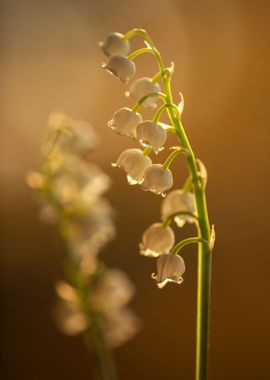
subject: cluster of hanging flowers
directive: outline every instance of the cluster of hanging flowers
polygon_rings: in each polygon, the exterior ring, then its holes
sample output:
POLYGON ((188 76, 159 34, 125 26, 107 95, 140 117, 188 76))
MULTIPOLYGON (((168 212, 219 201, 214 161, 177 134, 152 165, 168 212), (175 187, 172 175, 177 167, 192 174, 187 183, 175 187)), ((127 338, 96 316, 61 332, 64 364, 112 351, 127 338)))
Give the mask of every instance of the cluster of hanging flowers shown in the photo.
MULTIPOLYGON (((181 146, 171 147, 167 159, 162 163, 154 163, 150 157, 153 152, 157 158, 159 152, 165 148, 168 133, 177 133, 174 125, 169 125, 160 121, 164 110, 171 112, 170 120, 176 119, 180 120, 184 105, 182 94, 179 105, 172 104, 170 92, 165 88, 165 84, 170 78, 174 69, 173 62, 169 68, 164 68, 160 56, 146 32, 141 29, 134 29, 124 35, 120 33, 110 33, 104 41, 100 43, 100 47, 109 60, 101 66, 126 84, 136 73, 136 67, 133 61, 136 57, 144 53, 150 53, 156 56, 160 70, 152 77, 143 77, 135 80, 126 93, 135 103, 132 108, 124 107, 116 111, 108 123, 109 127, 121 136, 127 136, 136 140, 141 147, 124 150, 113 165, 126 171, 128 183, 132 185, 138 184, 145 191, 149 191, 164 196, 161 207, 162 221, 151 225, 144 233, 140 245, 140 254, 157 258, 157 273, 151 276, 157 281, 157 285, 161 288, 168 282, 174 282, 180 284, 183 280, 182 276, 185 270, 185 265, 182 257, 178 254, 181 248, 187 244, 200 241, 200 238, 189 238, 175 245, 175 235, 170 225, 174 220, 178 227, 183 227, 185 223, 197 223, 198 218, 196 213, 195 198, 191 178, 188 179, 182 189, 172 191, 165 195, 173 186, 173 177, 170 166, 176 156, 182 151, 188 157, 189 151, 181 146), (145 40, 146 47, 142 48, 131 53, 130 38, 138 35, 142 36, 145 40), (163 102, 150 120, 145 120, 139 111, 144 108, 156 108, 160 100, 163 102)), ((202 163, 198 161, 198 179, 203 184, 206 179, 206 172, 202 163)))
POLYGON ((57 324, 62 331, 70 335, 74 335, 85 332, 98 327, 102 333, 105 342, 110 346, 117 346, 132 338, 138 328, 138 321, 136 317, 127 305, 134 295, 134 287, 125 274, 119 270, 106 268, 99 255, 101 249, 116 235, 113 221, 114 211, 104 195, 110 185, 110 179, 99 167, 89 161, 89 155, 98 143, 98 138, 93 128, 87 122, 73 120, 70 116, 57 112, 50 115, 48 123, 48 129, 43 148, 44 162, 40 172, 32 172, 28 175, 27 182, 29 186, 40 194, 40 215, 43 221, 55 224, 58 228, 65 250, 66 281, 59 281, 56 285, 58 300, 55 313, 57 324))
MULTIPOLYGON (((149 108, 155 108, 159 99, 165 95, 161 93, 161 87, 159 83, 160 75, 158 74, 154 78, 146 77, 139 78, 132 83, 127 95, 136 102, 133 108, 123 107, 116 111, 111 120, 108 122, 108 126, 121 136, 128 136, 138 141, 142 149, 127 149, 121 153, 117 160, 113 165, 122 169, 126 172, 128 181, 132 185, 139 184, 143 190, 152 192, 158 194, 163 194, 173 186, 173 177, 169 167, 170 162, 162 164, 158 163, 153 163, 150 157, 151 152, 157 154, 162 150, 167 138, 167 129, 171 127, 163 123, 159 123, 160 111, 158 111, 152 120, 143 120, 142 115, 138 111, 140 107, 149 108)), ((119 33, 110 33, 104 42, 100 43, 100 47, 109 59, 108 63, 101 65, 125 83, 128 83, 129 79, 135 75, 136 71, 136 67, 132 59, 137 55, 133 53, 128 56, 130 49, 130 44, 127 38, 123 35, 119 33)))

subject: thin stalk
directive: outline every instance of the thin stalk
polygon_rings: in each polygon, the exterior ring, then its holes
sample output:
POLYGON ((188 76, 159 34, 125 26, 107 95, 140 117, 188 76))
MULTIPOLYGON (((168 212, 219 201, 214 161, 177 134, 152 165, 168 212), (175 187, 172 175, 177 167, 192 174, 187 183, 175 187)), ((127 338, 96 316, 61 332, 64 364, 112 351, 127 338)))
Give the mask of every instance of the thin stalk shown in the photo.
POLYGON ((187 238, 181 241, 175 245, 171 252, 171 254, 178 254, 178 253, 181 249, 187 245, 194 244, 202 243, 207 245, 209 248, 208 242, 200 238, 196 237, 190 237, 192 238, 187 238))
POLYGON ((178 149, 174 149, 172 152, 167 158, 163 164, 163 168, 166 169, 168 169, 173 161, 181 152, 181 148, 176 148, 178 149))
MULTIPOLYGON (((211 269, 212 255, 207 244, 199 243, 198 250, 198 273, 197 296, 197 331, 196 335, 197 339, 196 352, 196 380, 207 380, 208 376, 208 357, 209 335, 210 294, 211 282, 211 269)), ((176 117, 172 109, 168 108, 167 110, 172 123, 174 125, 176 132, 178 138, 183 147, 189 151, 187 158, 190 174, 192 178, 198 219, 198 237, 208 242, 210 241, 210 228, 208 216, 205 192, 198 177, 197 168, 195 157, 179 117, 176 117)), ((170 80, 164 77, 164 82, 165 92, 167 96, 167 103, 172 103, 172 97, 171 93, 170 80)))
POLYGON ((91 352, 95 355, 98 371, 96 371, 96 376, 98 380, 117 380, 117 375, 115 366, 110 352, 106 345, 104 339, 103 334, 96 319, 95 314, 91 309, 91 305, 89 303, 88 294, 85 292, 81 292, 81 300, 84 307, 85 314, 88 320, 90 325, 89 329, 85 331, 83 336, 86 345, 91 352))
POLYGON ((140 49, 139 49, 130 54, 128 57, 129 60, 132 60, 138 56, 142 54, 149 53, 154 54, 152 50, 153 49, 147 48, 142 48, 140 49))
POLYGON ((163 99, 167 96, 161 92, 153 92, 155 93, 150 93, 144 96, 133 106, 132 110, 133 112, 137 112, 141 106, 144 102, 146 100, 151 97, 158 97, 162 99, 163 99))
POLYGON ((159 120, 163 112, 166 108, 171 107, 177 110, 178 112, 177 106, 175 105, 167 104, 163 104, 163 105, 159 107, 159 108, 155 114, 152 120, 155 123, 157 123, 159 120))

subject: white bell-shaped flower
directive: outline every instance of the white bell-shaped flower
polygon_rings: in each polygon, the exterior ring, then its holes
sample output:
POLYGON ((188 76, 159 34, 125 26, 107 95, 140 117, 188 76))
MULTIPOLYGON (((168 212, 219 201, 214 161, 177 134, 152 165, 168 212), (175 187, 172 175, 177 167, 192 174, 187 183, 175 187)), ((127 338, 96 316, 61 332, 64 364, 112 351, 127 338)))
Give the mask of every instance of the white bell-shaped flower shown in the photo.
POLYGON ((127 83, 131 77, 135 75, 136 71, 136 67, 133 61, 129 60, 127 56, 121 55, 116 55, 112 57, 111 58, 107 64, 103 64, 102 67, 110 72, 121 80, 122 82, 127 83))
POLYGON ((133 185, 142 183, 144 176, 145 172, 147 168, 151 167, 152 163, 151 159, 147 156, 142 153, 144 152, 139 149, 127 149, 121 153, 117 161, 113 166, 116 166, 121 168, 127 173, 127 177, 129 184, 133 185))
POLYGON ((144 180, 141 186, 144 191, 151 191, 157 194, 162 194, 173 186, 173 177, 171 172, 170 169, 164 169, 162 165, 158 164, 153 164, 145 171, 144 176, 144 180))
POLYGON ((115 112, 112 119, 108 122, 108 126, 114 130, 116 132, 121 135, 128 135, 134 137, 136 136, 136 126, 142 122, 142 118, 140 114, 136 112, 133 112, 130 108, 124 107, 115 112))
MULTIPOLYGON (((151 78, 146 77, 142 77, 134 81, 130 87, 129 96, 136 101, 138 101, 144 97, 144 96, 155 93, 158 93, 161 89, 160 85, 157 83, 153 83, 151 78)), ((150 96, 149 98, 145 99, 143 103, 141 104, 145 107, 155 107, 159 97, 158 96, 150 96)))
POLYGON ((99 45, 103 52, 107 57, 111 57, 117 55, 126 55, 129 53, 130 49, 130 42, 124 38, 123 34, 119 33, 109 33, 104 41, 105 42, 100 42, 99 45))
MULTIPOLYGON (((195 198, 193 193, 189 192, 185 192, 182 190, 172 190, 166 197, 163 201, 161 206, 161 210, 162 218, 165 219, 169 217, 169 216, 178 212, 188 212, 195 213, 195 198)), ((177 225, 181 227, 186 223, 184 222, 194 223, 195 219, 189 215, 177 215, 174 219, 177 225)))
POLYGON ((152 278, 155 279, 159 288, 163 288, 168 282, 173 282, 179 284, 183 282, 182 274, 183 275, 185 271, 185 264, 183 259, 181 256, 173 254, 162 254, 157 260, 157 274, 152 274, 152 278))
POLYGON ((151 145, 155 153, 157 153, 161 150, 163 145, 166 141, 167 137, 167 133, 163 127, 159 124, 154 123, 151 121, 145 121, 139 124, 138 123, 136 130, 136 134, 137 138, 143 146, 151 145))
POLYGON ((169 253, 175 243, 175 236, 173 230, 169 226, 165 227, 160 223, 154 223, 145 231, 142 237, 142 241, 139 246, 141 254, 145 256, 157 257, 165 253, 169 253))

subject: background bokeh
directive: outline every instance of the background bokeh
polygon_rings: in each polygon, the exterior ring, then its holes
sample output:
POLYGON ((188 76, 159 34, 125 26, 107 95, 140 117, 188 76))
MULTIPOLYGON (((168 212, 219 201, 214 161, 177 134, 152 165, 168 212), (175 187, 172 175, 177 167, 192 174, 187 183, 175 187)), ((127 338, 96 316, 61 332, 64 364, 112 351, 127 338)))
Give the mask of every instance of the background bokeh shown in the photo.
MULTIPOLYGON (((185 249, 184 256, 187 268, 184 282, 180 287, 170 285, 160 292, 150 278, 155 266, 154 260, 139 257, 137 247, 142 231, 159 217, 160 197, 142 191, 137 187, 129 187, 122 172, 111 168, 110 164, 130 142, 113 134, 105 125, 115 110, 131 102, 123 96, 126 86, 101 70, 101 63, 104 59, 96 44, 111 31, 124 32, 136 26, 146 28, 158 46, 168 64, 173 60, 176 66, 173 83, 175 97, 180 90, 185 96, 184 124, 195 151, 207 166, 209 174, 208 195, 211 220, 216 225, 217 237, 214 255, 211 329, 210 380, 266 380, 270 378, 269 359, 269 272, 270 262, 268 237, 269 229, 269 76, 270 54, 269 49, 270 1, 228 0, 174 0, 125 1, 115 0, 1 0, 1 60, 0 64, 1 150, 1 357, 0 376, 2 380, 92 379, 91 363, 80 338, 69 338, 58 332, 50 316, 54 298, 53 284, 61 275, 61 250, 54 232, 39 221, 33 195, 24 182, 26 172, 40 165, 40 146, 49 113, 56 109, 92 123, 102 138, 101 146, 92 157, 114 180, 109 196, 117 212, 118 237, 102 254, 107 263, 125 270, 138 287, 133 306, 143 322, 143 328, 135 339, 115 351, 121 379, 193 380, 195 355, 196 253, 194 247, 185 249)), ((152 57, 141 57, 136 59, 139 75, 153 75, 157 69, 152 57)), ((186 174, 185 162, 179 158, 174 165, 176 187, 181 184, 186 174)), ((179 239, 192 233, 192 225, 178 232, 179 239)))

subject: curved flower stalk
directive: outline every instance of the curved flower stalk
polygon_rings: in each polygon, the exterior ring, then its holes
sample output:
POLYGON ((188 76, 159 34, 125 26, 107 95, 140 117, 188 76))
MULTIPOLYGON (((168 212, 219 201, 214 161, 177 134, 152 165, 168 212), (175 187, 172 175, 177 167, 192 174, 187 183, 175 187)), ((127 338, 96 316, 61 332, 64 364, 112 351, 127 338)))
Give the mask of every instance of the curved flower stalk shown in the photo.
POLYGON ((55 318, 60 330, 69 335, 82 334, 91 351, 96 355, 99 372, 98 379, 107 380, 116 380, 116 373, 109 349, 116 347, 133 337, 139 326, 137 318, 127 305, 134 294, 134 287, 124 273, 119 270, 107 268, 99 257, 99 252, 115 235, 113 220, 114 212, 104 195, 110 185, 110 179, 100 168, 89 161, 89 153, 95 148, 98 139, 94 130, 88 123, 75 120, 61 113, 53 113, 49 118, 48 133, 43 145, 44 161, 40 172, 33 172, 29 174, 27 179, 28 185, 39 193, 41 201, 41 216, 44 221, 54 224, 57 228, 63 244, 64 252, 64 268, 66 277, 65 281, 58 281, 56 285, 56 292, 58 296, 55 312, 55 318))
MULTIPOLYGON (((151 120, 144 120, 141 114, 142 121, 137 124, 136 128, 132 127, 132 136, 146 148, 138 156, 138 161, 135 155, 128 165, 119 164, 127 173, 140 171, 139 179, 134 182, 140 185, 143 190, 166 196, 165 192, 171 189, 173 185, 173 175, 169 168, 171 164, 180 153, 184 153, 190 174, 181 189, 172 190, 162 202, 161 213, 162 222, 153 224, 144 232, 140 248, 141 255, 157 257, 157 273, 152 275, 160 289, 170 281, 179 284, 183 282, 182 276, 185 271, 185 264, 179 253, 187 244, 198 244, 198 282, 197 305, 197 344, 196 367, 196 380, 207 380, 208 348, 208 330, 210 295, 212 249, 214 244, 214 228, 210 229, 205 191, 207 176, 206 169, 202 161, 196 159, 182 123, 182 115, 184 108, 184 100, 181 93, 178 105, 173 99, 171 88, 171 82, 174 70, 173 62, 168 68, 164 65, 162 56, 146 31, 142 29, 134 29, 122 35, 123 39, 130 42, 133 37, 137 36, 142 37, 146 46, 132 52, 123 54, 122 61, 126 63, 127 68, 140 55, 150 53, 155 57, 159 71, 152 78, 144 77, 137 79, 131 84, 130 91, 126 92, 136 102, 132 108, 133 113, 140 114, 141 107, 152 108, 161 102, 151 120), (148 157, 153 153, 158 154, 161 149, 167 150, 165 145, 167 138, 167 133, 173 133, 176 138, 176 146, 169 148, 167 159, 162 163, 151 163, 148 167, 141 164, 143 154, 148 157), (183 227, 186 222, 194 224, 197 232, 196 236, 187 238, 175 244, 174 235, 170 226, 174 220, 178 227, 183 227), (170 125, 160 121, 165 111, 169 117, 170 125)), ((129 78, 135 74, 136 70, 133 70, 129 78)), ((123 80, 117 72, 116 76, 123 80)), ((126 154, 127 150, 119 157, 126 154)))

